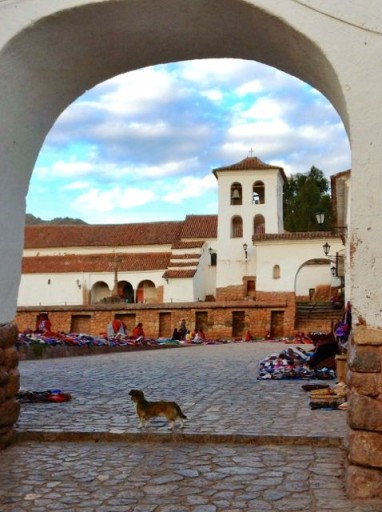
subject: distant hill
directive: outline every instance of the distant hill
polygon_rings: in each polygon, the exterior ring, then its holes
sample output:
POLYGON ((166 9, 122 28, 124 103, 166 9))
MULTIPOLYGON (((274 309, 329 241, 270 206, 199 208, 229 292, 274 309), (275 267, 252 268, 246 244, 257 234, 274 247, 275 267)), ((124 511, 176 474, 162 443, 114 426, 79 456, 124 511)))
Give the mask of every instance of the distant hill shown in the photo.
POLYGON ((53 224, 57 225, 80 224, 87 224, 86 222, 80 219, 77 219, 68 217, 60 218, 62 217, 55 218, 49 221, 50 220, 44 220, 38 217, 36 217, 32 214, 27 213, 26 216, 25 221, 26 225, 40 225, 53 224))

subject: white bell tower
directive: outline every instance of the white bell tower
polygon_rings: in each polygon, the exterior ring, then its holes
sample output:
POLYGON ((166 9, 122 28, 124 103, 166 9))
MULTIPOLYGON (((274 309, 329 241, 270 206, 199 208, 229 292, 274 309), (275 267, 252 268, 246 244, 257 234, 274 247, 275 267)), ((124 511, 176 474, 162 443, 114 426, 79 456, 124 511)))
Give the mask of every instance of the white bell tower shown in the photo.
POLYGON ((213 172, 218 181, 218 229, 217 252, 217 288, 223 288, 233 282, 238 286, 243 283, 243 276, 254 274, 256 266, 256 255, 251 241, 256 235, 271 234, 278 234, 283 232, 283 187, 286 177, 283 168, 264 163, 259 158, 250 156, 235 164, 214 169, 213 172))

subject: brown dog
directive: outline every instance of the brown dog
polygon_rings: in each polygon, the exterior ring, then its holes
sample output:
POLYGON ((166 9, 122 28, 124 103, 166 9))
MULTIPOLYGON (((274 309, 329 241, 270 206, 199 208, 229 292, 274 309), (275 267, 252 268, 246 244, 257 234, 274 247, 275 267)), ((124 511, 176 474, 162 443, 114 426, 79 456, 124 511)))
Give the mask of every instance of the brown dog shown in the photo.
POLYGON ((160 401, 150 402, 145 399, 144 394, 142 390, 132 389, 129 394, 136 405, 137 414, 140 420, 141 427, 145 427, 146 421, 154 417, 165 416, 169 422, 168 429, 173 429, 178 418, 180 424, 180 428, 184 428, 184 419, 187 419, 176 402, 164 401, 160 401))

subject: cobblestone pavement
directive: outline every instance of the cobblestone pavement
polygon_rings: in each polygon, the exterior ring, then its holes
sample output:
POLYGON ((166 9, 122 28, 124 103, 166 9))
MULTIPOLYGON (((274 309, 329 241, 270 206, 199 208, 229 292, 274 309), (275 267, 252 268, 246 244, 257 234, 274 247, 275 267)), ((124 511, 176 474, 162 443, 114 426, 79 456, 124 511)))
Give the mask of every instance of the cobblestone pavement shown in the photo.
POLYGON ((281 344, 252 343, 195 347, 40 361, 25 361, 20 364, 22 388, 31 390, 60 389, 72 393, 74 400, 60 404, 23 404, 18 428, 19 442, 0 453, 0 512, 76 511, 93 512, 133 512, 296 511, 380 512, 382 507, 381 501, 356 502, 345 497, 343 486, 344 451, 341 444, 346 434, 346 412, 309 409, 309 398, 301 387, 302 381, 257 381, 256 370, 260 359, 283 348, 281 344), (150 399, 173 399, 179 402, 188 419, 183 433, 168 433, 165 422, 160 419, 153 421, 143 433, 139 431, 135 410, 128 398, 129 388, 142 388, 150 399))

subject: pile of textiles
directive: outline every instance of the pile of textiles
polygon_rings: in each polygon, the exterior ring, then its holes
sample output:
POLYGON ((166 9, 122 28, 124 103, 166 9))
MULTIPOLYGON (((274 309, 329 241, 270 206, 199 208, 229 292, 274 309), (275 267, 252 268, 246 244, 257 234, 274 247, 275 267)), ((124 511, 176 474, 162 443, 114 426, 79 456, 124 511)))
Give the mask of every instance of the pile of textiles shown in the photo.
POLYGON ((159 343, 154 339, 142 337, 136 338, 129 336, 118 336, 109 338, 104 335, 94 336, 82 333, 65 333, 61 332, 55 333, 49 333, 49 335, 45 335, 28 331, 24 331, 23 333, 19 333, 18 340, 18 346, 38 344, 53 346, 115 346, 138 345, 158 345, 159 343))
POLYGON ((259 369, 258 380, 264 380, 271 379, 275 380, 290 379, 335 379, 336 375, 334 371, 326 368, 318 369, 310 368, 307 362, 309 358, 309 354, 299 347, 290 347, 278 353, 274 353, 260 362, 259 369))
POLYGON ((72 400, 71 394, 62 391, 58 389, 53 390, 35 391, 20 390, 17 394, 16 399, 22 403, 38 403, 49 402, 60 403, 72 400))

